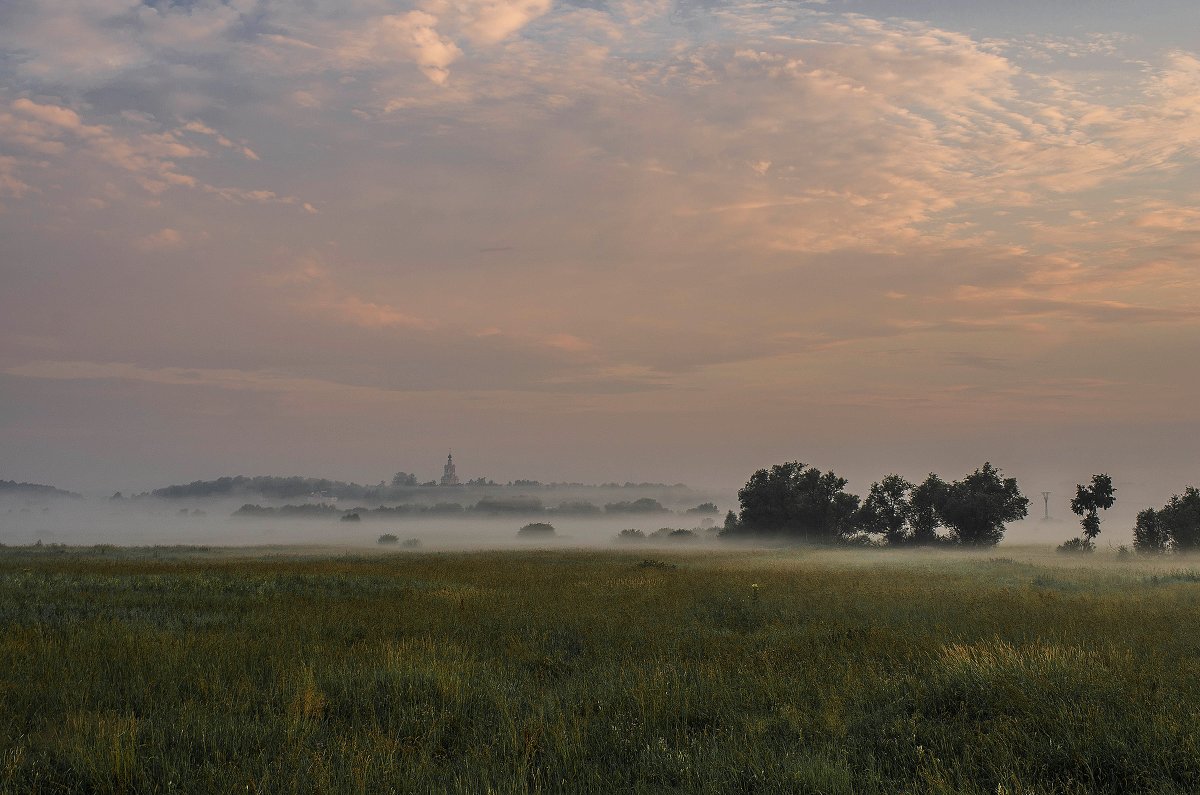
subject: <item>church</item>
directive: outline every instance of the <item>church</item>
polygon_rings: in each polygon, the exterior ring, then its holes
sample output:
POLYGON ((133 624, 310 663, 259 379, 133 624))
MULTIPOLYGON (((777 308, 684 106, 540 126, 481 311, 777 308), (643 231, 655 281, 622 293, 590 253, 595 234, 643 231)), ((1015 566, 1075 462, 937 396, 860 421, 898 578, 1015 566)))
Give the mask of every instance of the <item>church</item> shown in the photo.
POLYGON ((451 451, 448 456, 440 482, 440 486, 455 486, 462 485, 457 475, 451 451))

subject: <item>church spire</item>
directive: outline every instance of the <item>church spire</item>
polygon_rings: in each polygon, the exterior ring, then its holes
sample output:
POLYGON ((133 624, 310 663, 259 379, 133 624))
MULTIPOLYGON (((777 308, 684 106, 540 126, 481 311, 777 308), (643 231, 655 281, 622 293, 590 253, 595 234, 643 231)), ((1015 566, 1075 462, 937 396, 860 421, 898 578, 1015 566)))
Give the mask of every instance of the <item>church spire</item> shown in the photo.
POLYGON ((456 473, 456 469, 453 461, 452 450, 447 455, 447 461, 444 467, 444 472, 439 485, 446 486, 455 486, 460 485, 460 481, 456 473))

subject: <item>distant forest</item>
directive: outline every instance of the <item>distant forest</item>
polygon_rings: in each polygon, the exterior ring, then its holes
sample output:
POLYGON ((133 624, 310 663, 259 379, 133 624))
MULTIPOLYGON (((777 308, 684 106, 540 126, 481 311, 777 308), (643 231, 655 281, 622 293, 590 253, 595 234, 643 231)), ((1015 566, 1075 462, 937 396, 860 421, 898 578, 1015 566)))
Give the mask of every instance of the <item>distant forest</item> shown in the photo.
POLYGON ((62 497, 80 499, 81 495, 48 485, 4 480, 0 480, 0 496, 13 495, 17 496, 62 497))
POLYGON ((169 486, 151 491, 148 496, 165 499, 218 498, 257 495, 270 500, 284 500, 311 497, 342 500, 358 500, 370 502, 408 499, 416 495, 442 495, 468 489, 540 491, 562 489, 591 489, 608 490, 653 488, 668 491, 689 492, 686 484, 638 483, 606 483, 598 486, 579 483, 544 483, 534 480, 516 480, 502 485, 483 477, 458 486, 440 486, 431 480, 420 484, 414 476, 399 471, 390 482, 382 481, 374 486, 321 478, 265 476, 233 476, 169 486))
MULTIPOLYGON (((237 517, 286 518, 322 518, 357 515, 364 518, 393 518, 467 515, 488 517, 505 516, 545 516, 596 517, 604 515, 651 515, 672 512, 656 500, 649 498, 607 503, 602 507, 588 501, 572 500, 548 507, 538 498, 525 495, 486 497, 466 506, 456 502, 441 502, 430 505, 407 503, 389 507, 381 505, 373 509, 358 507, 349 510, 328 503, 291 505, 276 507, 246 504, 232 514, 237 517)), ((711 501, 686 510, 685 515, 700 516, 714 516, 718 514, 716 506, 711 501)))

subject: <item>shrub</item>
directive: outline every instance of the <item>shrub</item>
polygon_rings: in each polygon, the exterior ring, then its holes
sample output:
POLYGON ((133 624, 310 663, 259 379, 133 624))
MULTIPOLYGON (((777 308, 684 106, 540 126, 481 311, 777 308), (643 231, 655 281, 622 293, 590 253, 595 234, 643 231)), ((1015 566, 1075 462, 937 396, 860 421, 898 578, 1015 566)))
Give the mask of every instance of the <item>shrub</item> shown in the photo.
POLYGON ((401 545, 405 548, 417 548, 421 546, 421 542, 419 538, 410 538, 405 540, 401 545))
POLYGON ((1082 537, 1077 537, 1069 540, 1058 546, 1055 551, 1064 554, 1089 554, 1095 551, 1095 546, 1093 542, 1086 538, 1082 537))
POLYGON ((555 535, 555 530, 552 524, 542 522, 535 522, 523 526, 517 533, 518 537, 534 538, 543 537, 551 537, 555 535))
POLYGON ((378 539, 378 543, 383 545, 388 544, 396 544, 399 540, 397 536, 393 534, 381 534, 378 539))
POLYGON ((351 512, 344 515, 340 518, 340 521, 347 522, 356 522, 361 521, 361 516, 355 512, 351 512))
POLYGON ((632 529, 624 529, 619 532, 617 538, 620 541, 643 541, 646 537, 645 533, 642 530, 630 528, 632 529))
POLYGON ((604 511, 611 514, 616 513, 662 513, 668 510, 657 501, 651 498, 641 498, 631 502, 625 501, 605 504, 604 511))
POLYGON ((668 538, 677 541, 693 541, 697 539, 697 535, 694 531, 686 529, 675 529, 668 534, 668 538))

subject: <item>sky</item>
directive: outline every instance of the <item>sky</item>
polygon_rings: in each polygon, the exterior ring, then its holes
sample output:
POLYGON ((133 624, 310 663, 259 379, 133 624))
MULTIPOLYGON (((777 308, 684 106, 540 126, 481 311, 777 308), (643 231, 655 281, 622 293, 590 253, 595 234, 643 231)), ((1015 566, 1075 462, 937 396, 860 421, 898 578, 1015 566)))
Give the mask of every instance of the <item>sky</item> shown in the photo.
POLYGON ((190 2, 8 0, 0 9, 0 476, 86 491, 135 490, 227 474, 305 474, 376 483, 400 469, 433 479, 452 448, 462 476, 555 481, 658 481, 735 488, 759 467, 796 459, 846 475, 859 493, 884 474, 959 476, 989 460, 1034 491, 1064 493, 1099 470, 1148 506, 1196 481, 1200 414, 1200 7, 1196 2, 723 2, 719 0, 345 0, 190 2))

